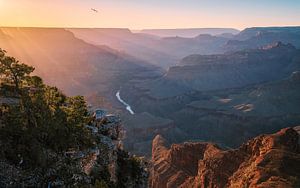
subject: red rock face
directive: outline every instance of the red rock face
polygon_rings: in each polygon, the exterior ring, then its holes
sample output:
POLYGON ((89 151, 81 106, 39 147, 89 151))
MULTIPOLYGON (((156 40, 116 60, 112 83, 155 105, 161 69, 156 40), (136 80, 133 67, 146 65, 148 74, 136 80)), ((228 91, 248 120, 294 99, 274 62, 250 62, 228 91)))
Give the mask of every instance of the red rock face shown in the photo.
POLYGON ((175 187, 188 188, 194 187, 204 188, 209 187, 213 188, 234 187, 300 187, 300 158, 299 135, 293 128, 287 128, 271 135, 261 135, 249 141, 238 149, 225 151, 210 143, 193 143, 175 144, 168 148, 166 140, 159 135, 153 140, 152 161, 153 163, 151 181, 150 183, 153 188, 171 188, 175 187))

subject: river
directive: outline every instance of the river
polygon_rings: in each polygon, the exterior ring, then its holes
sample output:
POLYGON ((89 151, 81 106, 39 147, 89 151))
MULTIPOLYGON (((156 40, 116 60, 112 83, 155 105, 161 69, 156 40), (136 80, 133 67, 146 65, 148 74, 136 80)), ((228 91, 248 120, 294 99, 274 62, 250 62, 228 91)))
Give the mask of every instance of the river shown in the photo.
POLYGON ((120 89, 116 94, 117 99, 124 105, 125 105, 126 109, 126 110, 130 112, 130 114, 134 115, 135 114, 133 110, 132 110, 130 105, 123 100, 120 96, 120 89))

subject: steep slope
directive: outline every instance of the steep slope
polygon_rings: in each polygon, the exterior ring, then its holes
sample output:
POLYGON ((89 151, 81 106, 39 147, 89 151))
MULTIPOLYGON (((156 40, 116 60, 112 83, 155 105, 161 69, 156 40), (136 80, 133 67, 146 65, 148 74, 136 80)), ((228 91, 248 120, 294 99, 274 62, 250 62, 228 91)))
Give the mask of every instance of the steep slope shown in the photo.
POLYGON ((180 187, 184 188, 191 187, 275 187, 298 187, 300 184, 300 147, 298 143, 299 135, 293 128, 286 128, 274 134, 268 135, 261 135, 249 141, 237 149, 233 150, 225 150, 221 149, 215 145, 208 143, 195 143, 173 144, 170 149, 165 145, 165 141, 161 136, 157 136, 153 141, 153 148, 152 161, 153 163, 151 185, 153 188, 157 187, 161 188, 168 187, 180 187))
POLYGON ((105 46, 95 46, 87 43, 74 37, 72 33, 63 29, 31 28, 1 28, 2 33, 10 38, 0 37, 0 47, 8 51, 8 53, 27 63, 36 67, 36 74, 42 76, 48 84, 55 85, 61 88, 69 94, 87 94, 92 91, 96 93, 95 88, 104 93, 108 93, 119 88, 125 82, 136 77, 140 78, 144 76, 148 77, 150 71, 153 76, 157 74, 151 70, 157 71, 156 68, 125 54, 109 48, 105 46))

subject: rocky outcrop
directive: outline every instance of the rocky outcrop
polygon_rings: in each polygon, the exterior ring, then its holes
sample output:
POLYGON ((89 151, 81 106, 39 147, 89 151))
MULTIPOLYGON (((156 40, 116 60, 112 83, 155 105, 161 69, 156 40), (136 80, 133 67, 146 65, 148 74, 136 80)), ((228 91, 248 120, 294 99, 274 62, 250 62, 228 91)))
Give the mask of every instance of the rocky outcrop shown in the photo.
POLYGON ((151 186, 154 188, 158 187, 162 188, 166 187, 204 187, 282 187, 300 187, 300 158, 299 135, 293 128, 286 128, 274 134, 259 136, 249 141, 237 149, 231 150, 224 150, 213 144, 209 143, 194 143, 174 144, 169 148, 165 145, 166 141, 161 136, 157 136, 153 141, 153 150, 152 159, 153 163, 151 181, 151 186))
MULTIPOLYGON (((93 146, 84 150, 79 150, 71 149, 68 151, 57 153, 52 150, 43 148, 44 154, 51 163, 45 167, 25 168, 23 164, 23 156, 18 156, 20 160, 19 164, 13 164, 5 158, 0 151, 0 187, 66 187, 89 186, 96 186, 97 181, 101 180, 104 187, 122 187, 143 188, 148 186, 148 180, 147 161, 131 155, 129 155, 127 151, 123 150, 123 145, 122 141, 123 137, 123 126, 118 118, 110 118, 110 121, 104 121, 100 123, 92 122, 92 126, 86 126, 91 132, 95 141, 93 146)), ((3 145, 0 139, 0 149, 3 145)), ((104 117, 104 118, 112 117, 112 115, 104 117)))
POLYGON ((198 169, 198 161, 208 155, 213 155, 216 151, 220 151, 216 145, 209 143, 189 143, 187 142, 183 144, 173 144, 169 150, 167 146, 168 142, 161 136, 157 135, 153 141, 152 152, 152 159, 153 165, 152 169, 151 186, 154 188, 172 187, 176 187, 184 183, 189 178, 197 175, 198 169))

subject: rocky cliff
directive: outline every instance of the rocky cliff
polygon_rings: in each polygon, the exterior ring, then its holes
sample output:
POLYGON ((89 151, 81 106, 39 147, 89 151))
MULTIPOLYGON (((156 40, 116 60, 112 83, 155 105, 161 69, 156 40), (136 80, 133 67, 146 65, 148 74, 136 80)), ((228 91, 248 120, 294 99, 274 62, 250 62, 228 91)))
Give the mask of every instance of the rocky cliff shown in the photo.
POLYGON ((152 159, 153 163, 152 171, 151 184, 152 188, 177 187, 271 187, 300 187, 300 158, 299 135, 293 128, 286 128, 274 134, 258 136, 244 144, 237 149, 228 150, 224 150, 213 144, 209 143, 193 143, 173 144, 169 149, 166 140, 159 135, 153 141, 152 159))

